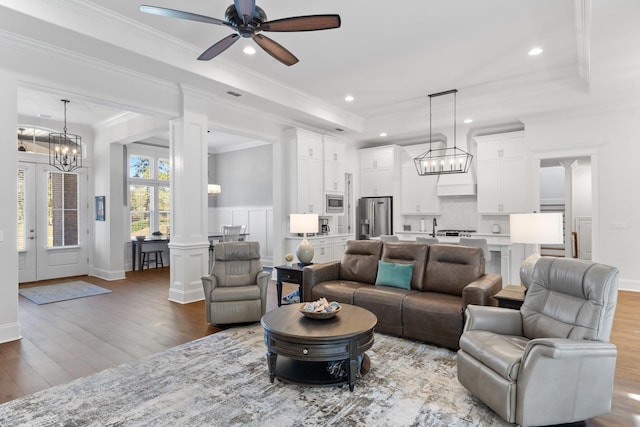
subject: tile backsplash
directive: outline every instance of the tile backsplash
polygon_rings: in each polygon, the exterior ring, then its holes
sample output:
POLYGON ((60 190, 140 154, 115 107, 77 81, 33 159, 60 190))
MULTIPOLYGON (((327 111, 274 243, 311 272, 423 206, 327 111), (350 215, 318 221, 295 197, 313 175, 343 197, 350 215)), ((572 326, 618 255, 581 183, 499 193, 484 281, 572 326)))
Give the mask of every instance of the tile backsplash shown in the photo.
MULTIPOLYGON (((446 197, 440 198, 440 215, 436 216, 438 225, 435 229, 456 229, 475 230, 479 233, 484 234, 493 234, 493 225, 498 225, 500 229, 499 234, 509 234, 509 215, 480 215, 477 211, 477 198, 474 196, 460 196, 458 197, 446 197)), ((412 231, 420 231, 420 225, 422 219, 425 223, 425 228, 427 232, 431 232, 432 226, 433 215, 427 215, 423 216, 415 215, 402 216, 402 224, 395 229, 399 231, 405 226, 409 225, 412 231)))

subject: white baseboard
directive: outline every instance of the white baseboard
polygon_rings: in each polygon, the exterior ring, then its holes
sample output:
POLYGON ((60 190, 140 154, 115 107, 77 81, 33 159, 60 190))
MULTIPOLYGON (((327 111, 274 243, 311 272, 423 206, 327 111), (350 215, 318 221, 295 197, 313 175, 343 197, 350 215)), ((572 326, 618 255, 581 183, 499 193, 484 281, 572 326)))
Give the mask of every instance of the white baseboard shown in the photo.
POLYGON ((640 292, 640 280, 620 279, 619 284, 619 290, 637 291, 640 292))
POLYGON ((90 271, 90 275, 104 280, 111 281, 125 279, 126 277, 124 270, 114 271, 110 271, 102 269, 96 268, 91 268, 90 271))
POLYGON ((20 327, 18 322, 8 323, 0 326, 0 343, 3 343, 18 340, 22 338, 20 331, 20 327))
POLYGON ((199 301, 204 299, 204 291, 202 288, 198 289, 194 289, 186 291, 180 289, 174 288, 169 288, 169 295, 168 299, 170 301, 182 304, 187 304, 199 301))

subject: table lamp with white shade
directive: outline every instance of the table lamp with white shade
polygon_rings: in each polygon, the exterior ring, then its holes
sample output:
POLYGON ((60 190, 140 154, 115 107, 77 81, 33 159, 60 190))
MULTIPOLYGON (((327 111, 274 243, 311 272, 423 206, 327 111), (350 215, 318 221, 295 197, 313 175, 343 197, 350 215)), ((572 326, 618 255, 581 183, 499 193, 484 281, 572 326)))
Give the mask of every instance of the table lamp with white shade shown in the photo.
POLYGON ((319 225, 318 220, 318 214, 290 214, 290 233, 303 233, 303 241, 298 245, 296 253, 300 265, 306 265, 311 263, 314 255, 314 250, 307 239, 307 233, 317 233, 319 225))
POLYGON ((533 274, 533 270, 537 261, 541 257, 537 245, 544 244, 563 244, 563 217, 562 213, 527 213, 525 214, 510 214, 510 239, 512 243, 519 243, 536 245, 532 254, 523 261, 520 270, 520 277, 523 284, 528 287, 533 274))

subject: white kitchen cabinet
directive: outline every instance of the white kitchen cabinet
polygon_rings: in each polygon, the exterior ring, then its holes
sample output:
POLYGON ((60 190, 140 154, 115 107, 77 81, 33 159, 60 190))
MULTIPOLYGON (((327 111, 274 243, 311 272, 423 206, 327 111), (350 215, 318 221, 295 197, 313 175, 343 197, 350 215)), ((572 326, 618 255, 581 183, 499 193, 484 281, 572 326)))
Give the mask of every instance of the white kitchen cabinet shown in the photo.
POLYGON ((346 236, 341 236, 333 237, 333 256, 334 260, 341 260, 345 252, 346 248, 346 244, 348 240, 354 240, 356 235, 348 235, 346 236))
POLYGON ((361 170, 361 197, 384 196, 393 196, 393 187, 394 173, 393 169, 384 168, 382 169, 373 169, 361 170))
POLYGON ((385 146, 383 147, 370 148, 360 150, 360 192, 362 197, 381 196, 394 196, 395 188, 398 172, 396 152, 397 146, 385 146))
POLYGON ((344 193, 345 189, 345 160, 346 150, 344 144, 332 136, 325 135, 323 139, 324 147, 323 146, 324 160, 324 189, 325 193, 344 193))
MULTIPOLYGON (((341 260, 345 250, 347 240, 352 240, 356 237, 353 235, 336 235, 332 236, 315 236, 307 238, 314 249, 313 263, 320 263, 341 260)), ((291 237, 286 239, 287 243, 287 252, 295 254, 297 246, 302 242, 302 237, 291 237)))
POLYGON ((418 175, 413 159, 419 155, 426 151, 425 145, 403 147, 400 149, 401 181, 401 215, 411 215, 440 214, 439 199, 437 193, 438 176, 422 176, 418 175))
POLYGON ((328 135, 324 135, 323 139, 324 159, 326 161, 342 164, 344 165, 346 161, 345 157, 346 155, 346 149, 344 143, 338 140, 336 137, 328 135))
POLYGON ((298 157, 321 161, 323 160, 323 142, 322 135, 312 132, 299 129, 296 129, 297 147, 297 153, 298 157))
POLYGON ((289 192, 289 208, 291 213, 316 213, 320 215, 323 213, 323 139, 321 134, 300 129, 289 129, 284 132, 284 139, 288 155, 289 164, 293 166, 288 169, 287 185, 289 192))
POLYGON ((329 262, 334 260, 333 253, 333 243, 331 238, 326 238, 314 239, 311 243, 314 249, 314 254, 313 263, 322 263, 329 262))
POLYGON ((530 193, 529 176, 527 168, 526 148, 524 144, 524 131, 477 137, 475 138, 478 148, 477 194, 478 212, 482 214, 505 214, 530 211, 530 204, 529 197, 530 193))
POLYGON ((323 171, 322 162, 318 160, 302 157, 298 159, 298 194, 297 213, 312 213, 323 214, 323 194, 322 177, 323 171))

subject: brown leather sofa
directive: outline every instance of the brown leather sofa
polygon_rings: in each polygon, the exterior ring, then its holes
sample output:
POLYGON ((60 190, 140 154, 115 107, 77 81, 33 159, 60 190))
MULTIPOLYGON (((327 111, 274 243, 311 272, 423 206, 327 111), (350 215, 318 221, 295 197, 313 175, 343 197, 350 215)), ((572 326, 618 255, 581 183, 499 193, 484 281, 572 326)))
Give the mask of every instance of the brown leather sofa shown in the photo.
POLYGON ((384 242, 373 240, 356 240, 347 242, 343 260, 306 266, 303 272, 303 301, 312 301, 325 296, 328 300, 360 306, 374 313, 378 319, 376 331, 423 341, 453 349, 459 349, 459 339, 463 331, 465 309, 468 304, 483 305, 497 305, 494 295, 502 288, 502 277, 497 274, 485 274, 482 248, 439 244, 431 245, 409 242, 384 242), (414 264, 409 289, 375 285, 379 260, 399 264, 414 264))

